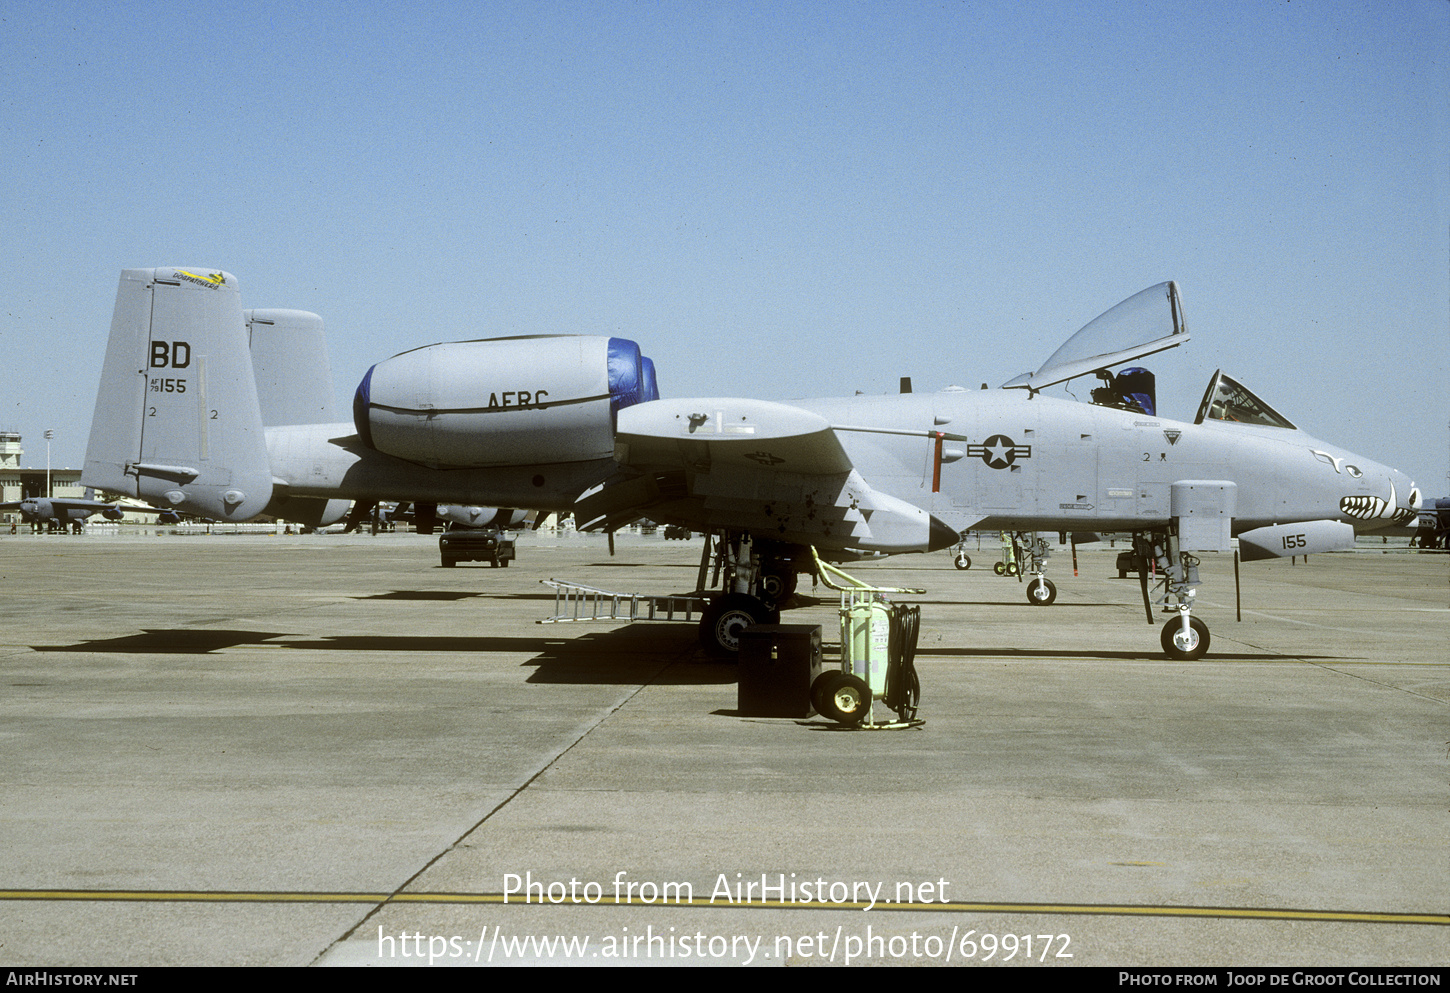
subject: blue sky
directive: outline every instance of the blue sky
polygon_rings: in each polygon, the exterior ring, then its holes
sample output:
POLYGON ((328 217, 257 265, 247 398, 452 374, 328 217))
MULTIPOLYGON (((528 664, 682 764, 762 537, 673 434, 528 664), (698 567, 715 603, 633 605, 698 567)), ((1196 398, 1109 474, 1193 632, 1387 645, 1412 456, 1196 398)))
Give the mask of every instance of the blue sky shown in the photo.
POLYGON ((1431 494, 1450 493, 1450 5, 1443 0, 1163 2, 323 4, 35 5, 0 0, 0 164, 2 428, 22 431, 30 465, 44 459, 43 430, 54 427, 53 464, 80 466, 120 269, 160 265, 216 266, 239 277, 244 306, 314 310, 326 320, 339 401, 374 361, 434 341, 552 331, 631 336, 655 359, 665 394, 789 398, 893 391, 904 374, 921 390, 1000 383, 1041 363, 1071 332, 1124 297, 1166 278, 1179 281, 1193 342, 1154 361, 1163 415, 1190 420, 1212 370, 1223 367, 1315 435, 1411 473, 1431 494))

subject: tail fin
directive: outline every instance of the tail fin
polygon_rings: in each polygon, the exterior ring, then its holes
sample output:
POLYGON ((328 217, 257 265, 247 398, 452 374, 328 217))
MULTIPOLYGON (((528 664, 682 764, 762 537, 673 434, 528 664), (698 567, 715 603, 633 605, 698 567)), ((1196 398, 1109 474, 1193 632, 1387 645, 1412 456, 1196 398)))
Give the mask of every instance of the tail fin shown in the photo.
POLYGON ((298 424, 334 423, 334 386, 321 318, 315 314, 299 310, 261 309, 244 312, 263 420, 267 427, 298 424))
MULTIPOLYGON (((333 382, 321 316, 306 311, 275 309, 244 311, 263 424, 267 426, 328 424, 335 423, 333 382)), ((351 505, 349 500, 289 496, 288 488, 274 479, 273 497, 266 513, 315 528, 331 525, 346 516, 351 505)), ((344 433, 353 433, 350 424, 344 433)))
POLYGON ((167 268, 123 270, 82 474, 85 485, 124 493, 181 511, 220 520, 242 521, 261 513, 272 496, 272 477, 236 279, 220 270, 167 268))

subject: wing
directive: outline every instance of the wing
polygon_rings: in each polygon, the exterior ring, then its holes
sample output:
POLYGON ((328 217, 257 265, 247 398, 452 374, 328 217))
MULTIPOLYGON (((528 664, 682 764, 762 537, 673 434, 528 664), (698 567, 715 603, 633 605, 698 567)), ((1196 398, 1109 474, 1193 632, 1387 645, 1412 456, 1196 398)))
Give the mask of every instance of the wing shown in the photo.
POLYGON ((97 512, 110 509, 125 510, 144 510, 151 512, 150 508, 133 508, 96 500, 73 498, 59 498, 51 497, 50 501, 51 507, 56 511, 80 510, 90 512, 97 512))
POLYGON ((829 549, 897 552, 933 550, 956 542, 956 532, 919 507, 872 488, 854 467, 830 422, 815 413, 784 404, 736 398, 657 400, 621 410, 618 418, 615 456, 622 472, 583 496, 575 508, 576 518, 584 529, 612 529, 642 516, 703 531, 733 529, 780 541, 829 549))

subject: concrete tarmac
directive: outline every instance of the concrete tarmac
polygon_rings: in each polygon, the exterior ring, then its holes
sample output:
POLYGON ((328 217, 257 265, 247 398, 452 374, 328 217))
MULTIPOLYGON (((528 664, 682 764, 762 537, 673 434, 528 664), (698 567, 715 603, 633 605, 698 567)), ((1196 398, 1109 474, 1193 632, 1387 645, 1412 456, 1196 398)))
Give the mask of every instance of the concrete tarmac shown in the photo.
MULTIPOLYGON (((1205 556, 1199 614, 1212 629, 1208 658, 1171 663, 1145 618, 1136 580, 1119 580, 1107 546, 1052 557, 1057 603, 1030 607, 1018 580, 993 575, 990 544, 963 573, 944 552, 857 565, 852 571, 878 584, 924 587, 919 648, 923 728, 844 732, 824 720, 739 716, 735 670, 702 654, 693 624, 537 624, 554 609, 547 576, 633 593, 692 590, 702 543, 621 536, 614 559, 598 537, 526 534, 511 568, 439 567, 436 538, 414 535, 180 535, 98 526, 85 536, 0 535, 0 686, 0 965, 834 964, 999 964, 1046 966, 1443 966, 1450 961, 1450 556, 1381 549, 1243 565, 1243 621, 1236 621, 1232 556, 1205 556)), ((829 648, 839 639, 836 596, 805 580, 787 623, 822 624, 829 648)))

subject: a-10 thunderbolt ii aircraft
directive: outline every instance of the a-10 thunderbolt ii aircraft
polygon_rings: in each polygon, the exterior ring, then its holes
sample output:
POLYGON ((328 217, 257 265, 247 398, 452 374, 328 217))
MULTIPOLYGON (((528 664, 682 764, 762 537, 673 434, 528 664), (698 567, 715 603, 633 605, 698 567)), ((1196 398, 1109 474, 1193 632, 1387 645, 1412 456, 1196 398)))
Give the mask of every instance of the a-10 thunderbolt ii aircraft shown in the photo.
POLYGON ((723 585, 701 622, 706 643, 732 648, 743 625, 778 617, 774 606, 808 564, 812 546, 825 559, 946 549, 966 530, 1128 532, 1163 577, 1163 605, 1175 611, 1163 628, 1162 645, 1172 658, 1197 658, 1208 648, 1208 628, 1191 612, 1197 583, 1195 551, 1227 550, 1236 535, 1245 558, 1298 555, 1350 546, 1355 533, 1403 523, 1413 516, 1420 493, 1404 474, 1307 435, 1239 382, 1215 373, 1193 424, 1159 417, 1115 383, 1111 368, 1188 341, 1178 290, 1170 281, 1142 291, 1085 326, 1039 369, 997 389, 780 402, 733 398, 658 399, 651 363, 623 338, 551 335, 443 343, 407 351, 372 366, 353 395, 353 421, 335 424, 310 407, 295 424, 264 418, 235 277, 212 269, 157 268, 123 271, 82 481, 218 520, 242 521, 261 514, 329 516, 347 500, 404 500, 572 511, 582 526, 608 530, 643 517, 721 536, 723 585), (1106 381, 1091 404, 1044 396, 1046 386, 1089 374, 1106 381))
POLYGON ((17 501, 0 503, 0 511, 18 511, 24 524, 47 524, 79 533, 86 520, 97 512, 110 521, 121 521, 127 512, 165 515, 166 511, 150 507, 134 507, 114 502, 95 500, 93 488, 88 488, 85 498, 76 498, 33 496, 17 501))

